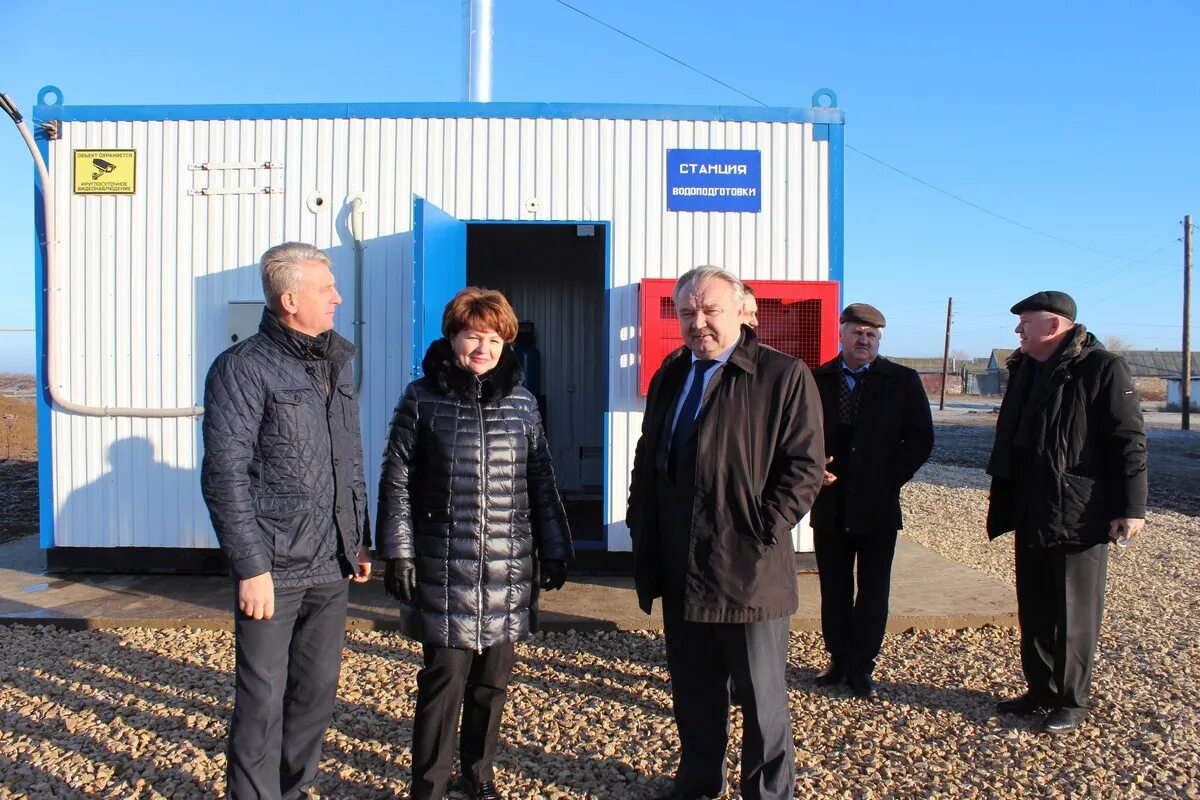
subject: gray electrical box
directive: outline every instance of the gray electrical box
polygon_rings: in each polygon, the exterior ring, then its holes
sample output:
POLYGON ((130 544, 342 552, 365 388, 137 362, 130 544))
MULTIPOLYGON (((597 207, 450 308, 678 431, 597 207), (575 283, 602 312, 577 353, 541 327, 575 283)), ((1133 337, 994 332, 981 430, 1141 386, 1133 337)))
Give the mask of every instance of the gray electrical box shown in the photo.
POLYGON ((228 305, 229 339, 231 343, 236 343, 258 332, 260 322, 265 305, 264 301, 231 301, 228 305))

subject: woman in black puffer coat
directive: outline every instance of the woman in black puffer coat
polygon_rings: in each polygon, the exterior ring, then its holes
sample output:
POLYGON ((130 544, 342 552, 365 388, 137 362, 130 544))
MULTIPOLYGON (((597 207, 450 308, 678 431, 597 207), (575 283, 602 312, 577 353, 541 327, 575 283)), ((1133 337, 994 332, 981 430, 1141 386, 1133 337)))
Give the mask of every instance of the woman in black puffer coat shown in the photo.
POLYGON ((463 785, 470 798, 497 799, 492 767, 516 642, 531 634, 538 589, 561 589, 573 554, 568 523, 555 483, 550 454, 535 399, 521 384, 522 372, 511 346, 517 331, 517 317, 501 293, 472 287, 460 291, 443 311, 442 338, 432 343, 423 361, 424 377, 410 383, 396 407, 384 456, 377 518, 379 555, 387 560, 385 581, 388 591, 401 602, 402 632, 423 644, 424 664, 417 677, 418 691, 412 748, 414 800, 438 800, 446 791, 460 713, 459 751, 463 785))

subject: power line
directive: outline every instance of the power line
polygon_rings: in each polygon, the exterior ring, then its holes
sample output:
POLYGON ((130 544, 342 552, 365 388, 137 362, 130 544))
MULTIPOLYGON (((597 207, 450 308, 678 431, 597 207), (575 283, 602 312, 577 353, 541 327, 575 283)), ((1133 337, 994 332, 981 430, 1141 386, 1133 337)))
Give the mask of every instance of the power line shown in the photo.
MULTIPOLYGON (((1100 276, 1091 282, 1081 287, 1078 287, 1077 291, 1083 291, 1094 287, 1109 280, 1111 278, 1118 274, 1131 263, 1140 263, 1123 261, 1106 271, 1100 276)), ((1178 237, 1174 237, 1155 250, 1146 257, 1147 259, 1152 258, 1160 252, 1171 245, 1182 240, 1178 237)), ((1164 264, 1164 266, 1179 266, 1177 265, 1168 265, 1164 264)), ((1140 262, 1143 263, 1158 263, 1156 262, 1140 262)))
MULTIPOLYGON (((1063 244, 1108 257, 1124 260, 1129 263, 1150 264, 1161 266, 1175 266, 1167 263, 1133 259, 1094 248, 1090 246, 1046 232, 994 211, 942 188, 851 145, 845 144, 846 148, 882 166, 937 192, 977 210, 1032 233, 1063 244)), ((769 106, 764 102, 700 69, 589 13, 563 0, 553 0, 560 5, 660 55, 685 68, 714 82, 762 106, 769 106)))
POLYGON ((921 178, 846 143, 846 148, 880 165, 963 204, 1022 229, 1054 241, 1107 257, 1125 260, 1129 263, 1156 264, 1162 266, 1174 266, 1159 262, 1154 262, 1134 259, 1101 250, 1046 232, 994 211, 933 184, 921 178))
MULTIPOLYGON (((1178 323, 1147 323, 1139 320, 1136 324, 1137 328, 1154 327, 1178 329, 1181 327, 1178 323)), ((1098 321, 1106 321, 1110 319, 1102 314, 1093 316, 1094 315, 1089 314, 1089 319, 1094 319, 1098 321)))
POLYGON ((563 0, 554 0, 559 4, 617 33, 694 72, 760 105, 767 106, 768 104, 701 70, 668 53, 663 51, 623 30, 612 25, 563 0))
POLYGON ((1168 274, 1150 280, 1132 287, 1129 287, 1121 291, 1098 300, 1094 300, 1088 301, 1087 305, 1092 306, 1120 297, 1125 297, 1134 290, 1139 289, 1175 276, 1168 274))

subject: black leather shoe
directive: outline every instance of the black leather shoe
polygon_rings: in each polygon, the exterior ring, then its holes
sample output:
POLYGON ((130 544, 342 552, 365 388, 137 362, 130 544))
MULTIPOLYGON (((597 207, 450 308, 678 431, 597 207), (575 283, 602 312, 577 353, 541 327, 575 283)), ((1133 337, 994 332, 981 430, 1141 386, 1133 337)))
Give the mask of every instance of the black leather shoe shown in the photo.
POLYGON ((815 681, 818 686, 833 686, 842 682, 845 677, 845 671, 837 662, 831 661, 829 665, 821 672, 816 676, 815 681))
POLYGON ((1005 714, 1030 715, 1051 708, 1050 702, 1039 697, 1030 692, 1026 692, 1018 697, 1000 700, 996 705, 997 711, 1005 714))
POLYGON ((874 699, 878 697, 878 692, 870 676, 858 674, 859 675, 852 674, 846 676, 846 682, 852 693, 857 697, 869 699, 874 699))
POLYGON ((489 781, 475 785, 469 779, 464 778, 461 782, 462 789, 471 800, 500 800, 500 796, 497 791, 495 784, 489 781))
POLYGON ((1075 729, 1088 717, 1088 708, 1060 708, 1047 715, 1043 725, 1044 730, 1048 733, 1054 734, 1061 733, 1075 729))

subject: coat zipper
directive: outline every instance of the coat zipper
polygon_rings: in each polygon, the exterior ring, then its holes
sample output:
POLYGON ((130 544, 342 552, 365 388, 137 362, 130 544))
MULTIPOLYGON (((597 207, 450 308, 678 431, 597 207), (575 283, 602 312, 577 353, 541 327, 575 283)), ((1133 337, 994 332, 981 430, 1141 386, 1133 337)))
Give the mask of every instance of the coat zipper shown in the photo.
POLYGON ((476 376, 476 400, 479 423, 480 449, 480 477, 481 481, 480 504, 480 539, 479 572, 477 584, 477 652, 482 654, 483 592, 483 586, 486 552, 486 528, 487 460, 484 418, 482 407, 482 383, 476 376))

